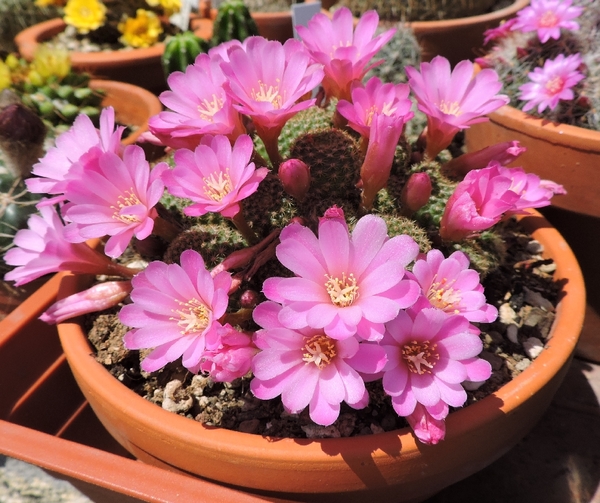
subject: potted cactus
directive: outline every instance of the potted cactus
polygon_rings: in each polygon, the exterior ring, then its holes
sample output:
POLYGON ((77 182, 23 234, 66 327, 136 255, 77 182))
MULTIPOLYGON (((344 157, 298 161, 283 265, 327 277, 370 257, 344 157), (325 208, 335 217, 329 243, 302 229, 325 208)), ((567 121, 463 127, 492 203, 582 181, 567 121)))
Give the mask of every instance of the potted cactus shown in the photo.
POLYGON ((555 180, 564 185, 567 193, 553 203, 553 207, 544 210, 547 216, 569 240, 581 264, 589 293, 585 324, 578 350, 579 355, 600 362, 600 269, 594 248, 589 246, 588 236, 600 232, 600 185, 594 169, 600 162, 600 123, 598 112, 600 106, 599 55, 600 47, 597 35, 597 27, 600 20, 600 3, 577 0, 560 1, 534 0, 529 7, 519 12, 516 18, 485 34, 491 48, 478 62, 481 67, 495 69, 502 78, 510 103, 491 114, 489 123, 476 125, 466 132, 466 149, 476 150, 490 140, 517 139, 527 149, 519 161, 527 170, 555 180))

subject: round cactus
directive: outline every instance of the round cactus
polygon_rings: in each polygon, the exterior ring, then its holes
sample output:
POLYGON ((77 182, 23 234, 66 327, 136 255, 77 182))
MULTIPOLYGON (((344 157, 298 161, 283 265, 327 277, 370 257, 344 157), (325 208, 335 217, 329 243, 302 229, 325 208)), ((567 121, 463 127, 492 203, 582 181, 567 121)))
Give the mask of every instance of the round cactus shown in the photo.
POLYGON ((172 73, 176 71, 185 71, 188 65, 193 64, 198 54, 205 53, 211 48, 209 42, 197 36, 192 31, 187 31, 173 36, 166 42, 165 50, 162 57, 162 64, 164 72, 167 77, 172 73))
POLYGON ((212 41, 213 45, 217 45, 223 42, 236 39, 242 41, 251 36, 258 35, 258 29, 248 9, 242 0, 225 0, 219 7, 217 15, 214 21, 214 28, 212 41))

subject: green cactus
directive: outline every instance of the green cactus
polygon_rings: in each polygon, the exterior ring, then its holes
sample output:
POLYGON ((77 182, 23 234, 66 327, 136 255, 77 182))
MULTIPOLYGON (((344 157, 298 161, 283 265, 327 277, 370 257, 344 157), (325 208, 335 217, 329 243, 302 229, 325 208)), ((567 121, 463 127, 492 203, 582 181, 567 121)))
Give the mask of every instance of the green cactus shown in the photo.
POLYGON ((211 46, 209 42, 197 36, 191 31, 186 31, 182 33, 172 36, 167 40, 162 58, 162 64, 166 78, 175 71, 179 71, 184 72, 188 65, 192 64, 199 54, 208 52, 211 46))
MULTIPOLYGON (((12 175, 8 173, 0 173, 0 254, 4 254, 12 245, 14 236, 17 231, 27 226, 27 221, 30 215, 36 212, 35 204, 39 201, 36 195, 28 192, 26 187, 21 178, 16 178, 12 175)), ((0 264, 4 266, 4 262, 0 260, 0 264)), ((0 166, 2 163, 2 159, 0 155, 0 166)))
POLYGON ((242 0, 225 0, 219 7, 214 23, 212 44, 217 45, 223 42, 236 39, 242 41, 251 36, 258 35, 258 29, 248 9, 242 0))

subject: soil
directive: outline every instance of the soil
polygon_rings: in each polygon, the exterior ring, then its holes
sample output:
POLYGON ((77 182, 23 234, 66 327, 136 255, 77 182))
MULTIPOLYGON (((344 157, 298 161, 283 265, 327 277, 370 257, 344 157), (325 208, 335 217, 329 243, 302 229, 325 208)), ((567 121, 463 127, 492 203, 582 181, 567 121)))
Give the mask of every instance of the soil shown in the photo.
MULTIPOLYGON (((124 384, 146 399, 166 409, 202 423, 245 432, 277 437, 314 438, 355 436, 393 430, 407 426, 405 419, 397 416, 379 382, 367 383, 371 401, 367 408, 357 411, 343 404, 339 419, 330 427, 322 427, 310 422, 307 410, 298 415, 286 413, 279 398, 268 401, 257 400, 249 390, 250 375, 230 383, 215 383, 205 376, 192 374, 177 361, 156 372, 149 374, 140 370, 140 361, 148 351, 129 351, 123 347, 122 338, 128 329, 119 322, 116 313, 118 309, 88 317, 86 323, 90 341, 96 352, 96 359, 124 384)), ((500 315, 495 323, 479 324, 484 350, 480 356, 490 362, 493 370, 491 378, 484 383, 465 383, 468 396, 467 405, 483 398, 492 393, 521 373, 541 352, 548 338, 554 318, 554 309, 560 297, 561 285, 553 280, 554 264, 542 258, 542 245, 521 231, 515 221, 509 220, 502 225, 507 252, 503 265, 488 274, 483 282, 488 302, 498 307, 500 315)))

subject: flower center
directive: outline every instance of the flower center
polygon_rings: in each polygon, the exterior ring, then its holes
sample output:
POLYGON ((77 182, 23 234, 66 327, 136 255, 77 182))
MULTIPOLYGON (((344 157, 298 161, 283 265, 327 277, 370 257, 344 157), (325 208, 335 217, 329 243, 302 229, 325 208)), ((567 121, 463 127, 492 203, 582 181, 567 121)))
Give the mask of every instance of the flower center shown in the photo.
POLYGON ((134 206, 143 204, 131 188, 118 198, 115 206, 110 207, 115 210, 112 216, 112 218, 128 224, 133 223, 137 223, 141 221, 139 216, 125 213, 123 210, 134 206))
POLYGON ((459 103, 455 101, 453 102, 447 102, 443 99, 438 106, 438 109, 444 113, 449 115, 460 116, 462 113, 459 103))
POLYGON ((560 76, 556 76, 552 78, 551 78, 545 85, 546 90, 550 93, 555 94, 562 90, 564 82, 564 81, 560 76))
POLYGON ((397 111, 397 107, 393 106, 392 102, 386 103, 380 108, 375 105, 371 106, 366 113, 365 122, 367 126, 371 125, 373 117, 377 114, 382 114, 388 116, 390 116, 397 111))
POLYGON ((214 201, 220 202, 225 196, 231 192, 232 188, 231 179, 228 173, 218 172, 213 172, 210 176, 203 179, 205 185, 204 190, 205 194, 214 201))
POLYGON ((332 362, 333 359, 336 355, 336 348, 334 340, 323 334, 314 336, 306 341, 304 348, 307 351, 303 353, 303 360, 306 364, 313 363, 320 369, 322 369, 332 362))
MULTIPOLYGON (((259 88, 258 92, 253 88, 251 92, 251 95, 254 100, 260 102, 270 102, 275 109, 280 109, 283 104, 283 98, 279 92, 279 85, 272 86, 268 86, 262 82, 259 82, 259 88)), ((277 80, 278 84, 280 81, 278 78, 277 80)))
POLYGON ((180 306, 180 309, 172 310, 178 317, 173 317, 169 320, 177 321, 177 325, 182 328, 181 334, 187 334, 191 332, 197 332, 202 331, 209 325, 209 309, 201 302, 195 298, 193 298, 187 302, 177 301, 180 306))
POLYGON ((432 282, 427 295, 428 299, 433 306, 447 312, 448 311, 454 310, 455 314, 459 314, 459 310, 454 307, 461 302, 460 290, 456 290, 451 286, 454 282, 454 280, 448 282, 447 278, 440 279, 442 280, 432 282))
POLYGON ((439 359, 439 355, 436 350, 437 348, 437 344, 432 344, 428 341, 424 341, 418 342, 414 340, 402 347, 402 357, 407 361, 408 369, 413 373, 421 375, 425 373, 432 373, 429 369, 433 368, 439 359))
POLYGON ((326 275, 328 280, 325 284, 326 289, 333 303, 334 304, 339 307, 346 307, 351 305, 359 296, 359 290, 356 279, 352 273, 347 278, 344 272, 341 279, 326 275))
POLYGON ((557 25, 559 21, 558 17, 553 10, 548 10, 541 15, 539 19, 539 26, 543 28, 548 28, 553 27, 557 25))
POLYGON ((202 102, 197 108, 201 119, 211 122, 213 122, 213 116, 223 108, 224 100, 219 98, 216 94, 212 94, 212 102, 205 98, 202 102))

